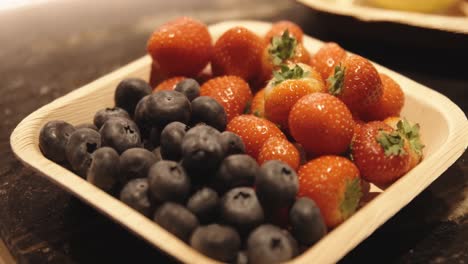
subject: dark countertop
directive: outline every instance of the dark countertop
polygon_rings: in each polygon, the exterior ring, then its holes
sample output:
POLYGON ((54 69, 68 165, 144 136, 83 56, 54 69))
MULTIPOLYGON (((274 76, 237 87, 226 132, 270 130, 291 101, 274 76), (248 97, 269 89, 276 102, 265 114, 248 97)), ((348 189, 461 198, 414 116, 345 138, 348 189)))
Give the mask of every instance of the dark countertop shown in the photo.
MULTIPOLYGON (((337 41, 348 50, 358 53, 399 72, 446 95, 466 112, 468 108, 468 76, 465 64, 468 56, 466 49, 467 37, 383 24, 370 25, 348 18, 341 18, 313 12, 292 1, 266 0, 251 2, 247 0, 207 1, 195 1, 173 0, 168 2, 147 0, 133 1, 96 1, 92 4, 85 0, 52 1, 30 7, 0 11, 0 185, 0 236, 19 263, 90 263, 105 262, 122 263, 173 262, 171 259, 37 174, 26 168, 14 157, 9 145, 9 137, 16 124, 35 109, 145 54, 146 39, 155 27, 173 17, 184 15, 194 16, 208 23, 229 19, 258 19, 270 21, 289 19, 301 25, 307 34, 326 40, 337 41), (446 41, 438 49, 437 41, 418 46, 423 39, 419 38, 400 43, 398 33, 407 36, 422 32, 426 36, 443 37, 446 41), (384 35, 379 27, 394 29, 395 35, 384 35), (360 37, 350 34, 352 30, 361 32, 360 37), (375 30, 381 34, 361 34, 375 30), (349 31, 339 26, 349 24, 349 31)), ((468 263, 468 155, 466 151, 462 157, 428 188, 343 259, 341 263, 366 263, 370 262, 389 263, 468 263)))

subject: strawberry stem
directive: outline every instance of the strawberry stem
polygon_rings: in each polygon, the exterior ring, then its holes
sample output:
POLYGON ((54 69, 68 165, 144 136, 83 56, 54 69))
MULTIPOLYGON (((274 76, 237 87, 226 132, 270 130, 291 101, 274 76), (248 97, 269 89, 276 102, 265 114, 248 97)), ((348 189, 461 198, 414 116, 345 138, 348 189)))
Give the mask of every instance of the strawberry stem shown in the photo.
POLYGON ((295 67, 291 68, 290 68, 286 65, 282 64, 284 65, 280 65, 280 70, 276 71, 273 72, 274 79, 273 81, 273 85, 275 86, 286 80, 291 79, 299 79, 304 78, 308 76, 309 72, 303 70, 299 65, 295 65, 295 67))
POLYGON ((335 95, 335 96, 341 94, 341 93, 343 89, 343 85, 345 73, 346 68, 340 65, 335 66, 335 67, 333 76, 331 76, 326 80, 329 84, 329 90, 330 94, 335 95))
POLYGON ((278 66, 287 60, 293 57, 295 53, 295 49, 297 45, 297 41, 295 37, 289 34, 289 30, 285 30, 281 36, 277 36, 273 37, 269 46, 268 51, 274 65, 278 66))
POLYGON ((406 153, 403 147, 404 147, 404 140, 400 134, 396 131, 388 132, 381 130, 380 130, 378 135, 376 139, 379 144, 381 145, 384 150, 386 156, 394 155, 395 156, 402 155, 406 154, 406 153))
POLYGON ((422 155, 422 150, 425 146, 422 143, 420 137, 420 128, 419 124, 412 125, 405 119, 402 120, 398 121, 397 126, 397 131, 402 135, 409 141, 410 145, 410 146, 418 155, 422 155))
POLYGON ((347 179, 345 185, 346 185, 345 190, 344 196, 340 206, 341 216, 342 214, 344 220, 350 217, 356 210, 359 204, 359 202, 362 196, 362 192, 361 187, 360 178, 356 178, 351 180, 347 179))

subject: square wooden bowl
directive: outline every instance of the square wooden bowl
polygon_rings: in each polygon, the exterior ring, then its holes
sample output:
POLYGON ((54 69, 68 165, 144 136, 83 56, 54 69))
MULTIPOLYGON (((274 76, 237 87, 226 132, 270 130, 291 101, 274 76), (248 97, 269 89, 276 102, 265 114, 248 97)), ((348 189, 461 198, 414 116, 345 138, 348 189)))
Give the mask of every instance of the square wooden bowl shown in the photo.
MULTIPOLYGON (((424 159, 419 165, 402 178, 383 191, 372 185, 371 192, 382 192, 359 210, 350 218, 301 255, 294 259, 290 263, 329 263, 336 262, 409 202, 448 168, 466 149, 468 142, 468 124, 465 114, 452 102, 444 96, 428 88, 379 65, 375 65, 379 71, 387 74, 399 83, 405 92, 406 100, 402 115, 413 121, 420 123, 423 140, 425 144, 424 159)), ((215 261, 201 254, 150 220, 70 171, 45 158, 38 147, 38 138, 41 127, 50 120, 64 120, 72 124, 91 122, 96 111, 105 107, 113 106, 114 89, 121 80, 128 77, 148 78, 150 72, 151 58, 146 56, 125 66, 44 106, 28 116, 16 127, 11 136, 11 145, 14 152, 25 165, 32 168, 61 187, 65 189, 158 248, 184 262, 195 263, 214 263, 215 261)), ((242 25, 262 36, 271 27, 270 23, 251 21, 230 21, 210 26, 210 32, 215 40, 230 27, 242 25)), ((308 50, 315 53, 323 44, 318 40, 305 36, 304 43, 308 50)))

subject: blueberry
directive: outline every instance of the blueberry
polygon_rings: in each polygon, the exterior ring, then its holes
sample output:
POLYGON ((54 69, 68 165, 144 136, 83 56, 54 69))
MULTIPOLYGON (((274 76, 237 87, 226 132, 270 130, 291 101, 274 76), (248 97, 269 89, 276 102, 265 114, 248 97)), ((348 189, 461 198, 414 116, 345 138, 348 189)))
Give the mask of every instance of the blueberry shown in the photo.
POLYGON ((174 121, 178 121, 183 123, 188 124, 191 114, 191 107, 190 102, 185 95, 179 92, 175 91, 161 91, 150 95, 147 102, 147 111, 145 111, 146 120, 153 126, 163 127, 168 124, 174 121))
POLYGON ((90 123, 81 123, 83 124, 76 125, 75 128, 78 129, 84 128, 88 128, 92 129, 96 131, 100 131, 99 130, 94 124, 90 123))
POLYGON ((156 158, 156 162, 163 160, 160 149, 160 147, 156 147, 158 148, 155 148, 152 152, 156 158))
POLYGON ((219 197, 217 193, 213 190, 207 187, 203 187, 203 188, 195 192, 189 199, 187 205, 188 209, 195 214, 201 223, 207 223, 211 222, 216 219, 218 213, 219 205, 219 197))
POLYGON ((128 78, 121 81, 118 85, 116 89, 114 98, 116 106, 126 110, 130 115, 133 115, 136 106, 140 99, 147 95, 151 93, 152 89, 150 85, 145 81, 141 79, 135 78, 128 78))
POLYGON ((253 188, 247 187, 237 187, 229 191, 222 197, 220 211, 222 221, 235 227, 239 232, 244 233, 248 232, 263 223, 264 219, 264 213, 253 188))
POLYGON ((150 143, 153 147, 154 148, 160 146, 160 142, 161 130, 157 127, 152 127, 150 131, 149 139, 150 143))
POLYGON ((190 178, 186 174, 183 168, 178 163, 171 161, 162 160, 153 165, 150 169, 148 175, 151 197, 158 202, 172 201, 181 203, 184 202, 188 195, 190 190, 190 178))
POLYGON ((150 96, 151 95, 148 95, 144 97, 137 103, 133 117, 133 119, 138 126, 139 127, 142 138, 149 138, 152 127, 148 119, 148 103, 150 96))
POLYGON ((141 147, 141 139, 139 130, 136 124, 132 121, 128 119, 120 118, 111 118, 101 127, 100 132, 102 139, 102 146, 108 146, 114 148, 117 152, 121 153, 130 148, 141 147))
POLYGON ((293 203, 299 188, 298 177, 294 170, 284 162, 276 160, 272 160, 264 163, 261 167, 255 183, 257 195, 263 206, 268 208, 277 207, 288 207, 293 203))
POLYGON ((147 178, 139 178, 131 180, 125 185, 121 191, 120 196, 120 200, 132 208, 144 215, 150 217, 152 210, 152 205, 149 198, 149 184, 147 178))
POLYGON ((67 159, 75 172, 80 176, 85 177, 90 166, 92 162, 92 155, 94 151, 101 147, 101 137, 99 133, 94 130, 87 128, 83 128, 74 131, 71 135, 66 146, 66 155, 67 159))
POLYGON ((240 235, 232 227, 216 224, 212 224, 198 227, 193 233, 190 240, 190 244, 194 249, 211 258, 224 262, 230 262, 235 260, 241 245, 240 235))
POLYGON ((113 149, 108 147, 103 147, 96 150, 92 155, 92 161, 89 169, 87 173, 87 180, 101 189, 107 192, 112 192, 115 188, 117 186, 119 173, 119 156, 117 152, 113 149))
POLYGON ((66 122, 62 121, 49 121, 41 128, 39 136, 39 146, 41 150, 45 157, 55 162, 59 163, 63 162, 67 160, 65 155, 67 143, 71 135, 76 129, 70 124, 66 122))
POLYGON ((130 119, 129 115, 124 109, 116 107, 112 108, 105 108, 100 110, 95 113, 94 120, 94 124, 99 130, 105 122, 110 119, 118 117, 123 118, 130 119))
POLYGON ((234 263, 237 264, 246 264, 250 263, 248 261, 248 257, 246 252, 244 251, 239 251, 237 255, 236 259, 234 263))
POLYGON ((244 186, 253 186, 255 178, 259 171, 259 166, 255 159, 248 155, 244 154, 237 154, 226 157, 222 162, 214 178, 214 184, 219 192, 224 192, 227 190, 235 187, 244 186))
POLYGON ((226 114, 224 109, 216 100, 211 97, 206 96, 202 96, 197 98, 192 101, 192 118, 191 120, 192 124, 204 123, 215 128, 220 131, 224 131, 227 123, 226 114))
POLYGON ((128 181, 132 179, 139 178, 144 178, 148 176, 148 172, 151 166, 157 162, 155 155, 151 152, 143 148, 130 148, 123 152, 120 157, 120 179, 122 183, 126 183, 128 181))
POLYGON ((266 224, 258 227, 249 235, 247 242, 247 251, 249 263, 256 264, 264 264, 281 263, 289 260, 295 257, 298 251, 297 243, 286 230, 282 230, 275 226, 266 224))
POLYGON ((245 152, 245 146, 242 140, 237 134, 227 131, 221 133, 220 137, 220 141, 224 151, 226 157, 227 156, 235 154, 244 154, 245 152))
POLYGON ((197 97, 199 96, 200 92, 200 87, 199 83, 195 80, 190 78, 186 78, 178 83, 175 88, 174 90, 179 92, 185 95, 188 99, 188 100, 192 101, 197 97))
POLYGON ((161 151, 161 155, 164 159, 169 160, 179 161, 182 157, 181 148, 182 142, 186 132, 189 128, 185 124, 176 121, 168 124, 164 128, 161 133, 160 140, 161 151))
POLYGON ((215 172, 217 169, 224 156, 223 150, 219 141, 219 132, 215 129, 211 127, 203 125, 200 125, 188 130, 182 142, 182 165, 191 173, 198 175, 203 175, 208 176, 215 172))
POLYGON ((185 242, 188 242, 193 231, 197 228, 199 224, 197 219, 195 215, 191 213, 188 209, 178 204, 170 202, 166 202, 160 207, 159 207, 154 216, 154 221, 162 227, 179 238, 185 242))
POLYGON ((289 213, 290 217, 290 221, 292 229, 292 233, 297 240, 304 245, 308 246, 312 245, 323 237, 326 233, 326 227, 319 208, 317 206, 314 201, 308 198, 304 197, 296 200, 289 213))

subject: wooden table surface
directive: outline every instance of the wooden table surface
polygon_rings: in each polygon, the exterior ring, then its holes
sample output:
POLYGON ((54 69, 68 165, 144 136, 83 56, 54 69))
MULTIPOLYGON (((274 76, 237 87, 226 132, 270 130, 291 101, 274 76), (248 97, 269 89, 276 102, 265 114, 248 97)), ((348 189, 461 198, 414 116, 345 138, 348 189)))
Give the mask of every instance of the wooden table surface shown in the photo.
MULTIPOLYGON (((209 23, 230 19, 257 19, 271 21, 289 19, 301 25, 307 34, 326 40, 337 41, 350 51, 358 53, 432 88, 446 95, 466 112, 468 108, 467 37, 379 23, 371 25, 351 19, 313 12, 292 1, 270 0, 250 1, 246 0, 208 1, 183 0, 161 1, 146 0, 134 1, 95 1, 75 0, 61 1, 53 0, 18 9, 0 10, 0 236, 18 263, 166 263, 174 260, 155 249, 75 198, 22 165, 14 156, 9 145, 9 137, 16 124, 37 108, 145 54, 146 39, 155 27, 173 17, 184 15, 193 16, 209 23), (427 45, 421 46, 424 39, 410 36, 421 33, 426 36, 439 38, 439 42, 426 41, 427 45), (393 30, 394 34, 388 34, 380 28, 393 30), (352 32, 360 32, 359 38, 352 32)), ((428 188, 343 259, 342 263, 421 263, 468 263, 468 155, 465 151, 462 157, 428 188)))

